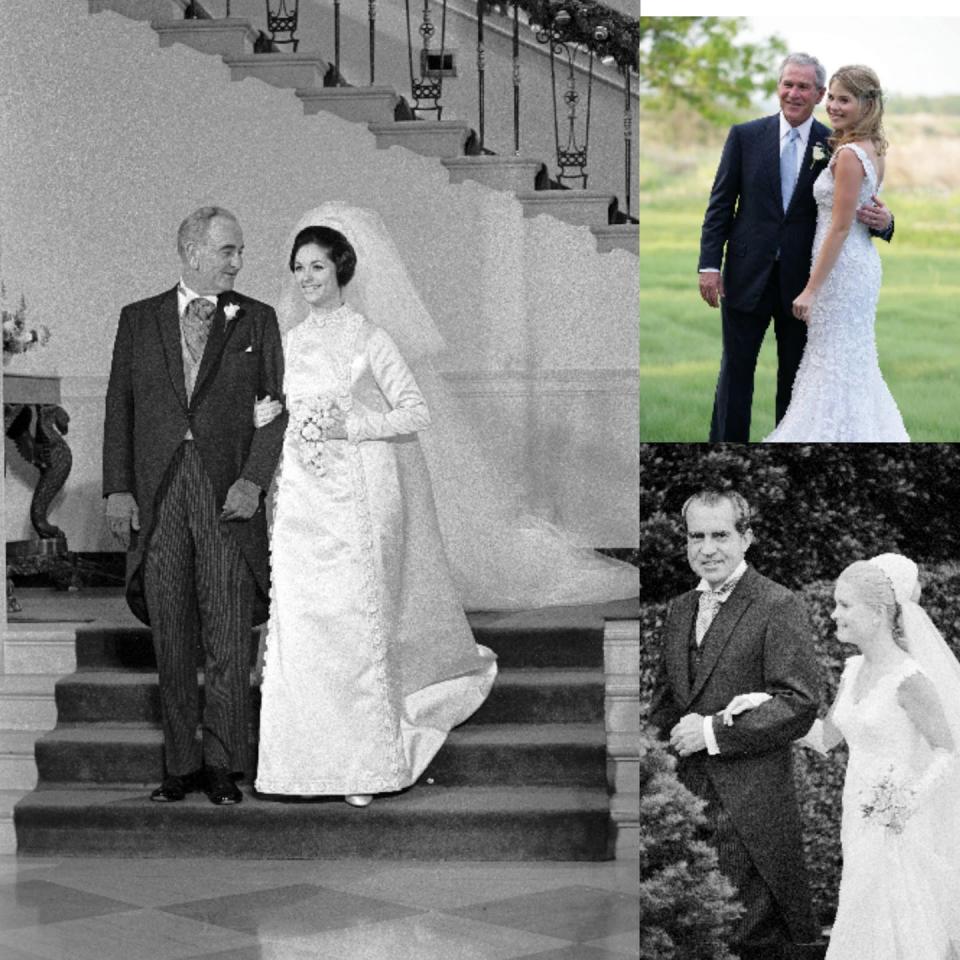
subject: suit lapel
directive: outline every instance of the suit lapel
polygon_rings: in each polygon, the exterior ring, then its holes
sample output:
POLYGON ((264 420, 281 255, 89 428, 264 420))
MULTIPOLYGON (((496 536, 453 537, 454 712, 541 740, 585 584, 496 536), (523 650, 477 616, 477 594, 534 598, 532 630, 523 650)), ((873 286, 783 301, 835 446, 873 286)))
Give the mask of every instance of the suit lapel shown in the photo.
POLYGON ((678 599, 674 617, 673 631, 667 639, 667 664, 668 672, 675 689, 678 703, 688 703, 690 698, 689 657, 688 648, 697 612, 699 598, 697 592, 691 592, 678 599))
POLYGON ((172 386, 182 407, 187 409, 187 402, 183 361, 177 291, 176 286, 162 300, 157 318, 158 327, 164 355, 172 386))
POLYGON ((792 208, 802 190, 806 189, 808 184, 821 172, 822 166, 814 172, 813 156, 812 152, 814 144, 823 142, 826 138, 827 132, 818 122, 814 120, 809 132, 806 148, 800 162, 797 181, 787 212, 792 208))
POLYGON ((762 169, 766 171, 770 190, 775 199, 778 209, 782 210, 782 198, 780 168, 780 151, 779 114, 769 118, 763 141, 763 158, 762 169))
POLYGON ((755 575, 752 568, 748 568, 728 599, 722 604, 713 622, 704 637, 702 643, 702 659, 695 679, 691 687, 688 702, 692 702, 704 687, 741 618, 753 601, 752 579, 755 575))

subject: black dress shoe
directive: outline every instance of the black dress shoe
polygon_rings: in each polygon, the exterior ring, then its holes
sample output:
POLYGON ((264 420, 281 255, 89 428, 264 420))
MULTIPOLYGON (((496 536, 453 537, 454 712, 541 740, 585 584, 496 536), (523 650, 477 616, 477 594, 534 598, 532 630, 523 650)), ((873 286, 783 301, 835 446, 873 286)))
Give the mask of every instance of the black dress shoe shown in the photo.
POLYGON ((150 800, 158 802, 173 802, 182 801, 187 793, 197 789, 198 771, 184 775, 167 775, 163 780, 160 786, 150 794, 150 800))
POLYGON ((211 802, 217 805, 229 805, 239 803, 243 800, 243 795, 231 777, 229 769, 217 767, 206 767, 204 771, 205 781, 205 791, 211 802))

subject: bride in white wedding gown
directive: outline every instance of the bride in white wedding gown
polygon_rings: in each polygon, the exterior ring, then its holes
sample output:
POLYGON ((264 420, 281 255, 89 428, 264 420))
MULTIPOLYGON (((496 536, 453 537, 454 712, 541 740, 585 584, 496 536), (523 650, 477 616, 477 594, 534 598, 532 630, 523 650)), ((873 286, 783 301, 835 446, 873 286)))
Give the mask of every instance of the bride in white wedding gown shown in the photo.
MULTIPOLYGON (((396 248, 376 213, 329 202, 303 216, 291 241, 290 268, 278 308, 285 358, 284 392, 289 416, 273 502, 271 532, 272 595, 264 658, 257 791, 268 795, 340 795, 355 805, 366 805, 374 794, 400 790, 415 782, 453 728, 483 704, 496 675, 495 656, 474 641, 463 607, 497 609, 592 602, 637 596, 637 570, 573 545, 557 529, 512 517, 501 489, 429 363, 444 343, 411 283, 396 248)), ((258 426, 280 412, 276 401, 258 405, 258 426)))
POLYGON ((885 143, 882 126, 882 92, 876 75, 868 67, 852 66, 840 68, 830 80, 827 107, 833 129, 831 161, 815 181, 813 191, 818 209, 809 283, 794 302, 794 315, 808 324, 807 341, 786 414, 765 442, 891 442, 910 441, 900 413, 880 371, 875 334, 876 309, 881 285, 881 262, 867 226, 856 219, 855 212, 879 192, 883 176, 885 143))
MULTIPOLYGON (((857 645, 862 653, 847 660, 836 699, 826 719, 817 722, 801 742, 823 753, 845 740, 850 750, 844 785, 841 834, 843 866, 837 915, 830 936, 827 960, 952 960, 960 955, 960 761, 960 665, 917 600, 919 587, 916 564, 901 555, 888 554, 851 564, 836 583, 834 617, 839 641, 857 645)), ((766 693, 737 696, 724 711, 724 722, 764 701, 766 693)))

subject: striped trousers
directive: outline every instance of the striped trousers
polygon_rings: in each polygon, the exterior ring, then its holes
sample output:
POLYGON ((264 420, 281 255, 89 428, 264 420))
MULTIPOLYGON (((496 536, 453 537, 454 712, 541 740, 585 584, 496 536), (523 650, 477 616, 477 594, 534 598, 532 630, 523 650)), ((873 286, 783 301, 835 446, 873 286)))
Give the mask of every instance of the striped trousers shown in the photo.
POLYGON ((236 542, 223 531, 214 489, 193 442, 185 441, 173 457, 158 499, 155 522, 144 554, 144 588, 157 658, 166 772, 180 776, 204 766, 224 767, 237 774, 249 769, 249 742, 251 627, 255 580, 236 542), (198 642, 204 661, 204 704, 201 712, 197 666, 198 642))

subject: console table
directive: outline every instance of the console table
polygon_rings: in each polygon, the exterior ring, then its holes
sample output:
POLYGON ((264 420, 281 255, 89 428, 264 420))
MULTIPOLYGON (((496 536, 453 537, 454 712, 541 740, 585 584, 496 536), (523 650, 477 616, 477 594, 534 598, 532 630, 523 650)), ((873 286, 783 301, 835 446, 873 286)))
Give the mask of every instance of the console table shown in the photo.
MULTIPOLYGON (((41 572, 54 561, 62 562, 68 555, 66 536, 61 529, 49 522, 47 515, 51 502, 64 485, 72 467, 72 454, 64 437, 68 430, 70 416, 60 405, 60 379, 57 375, 19 374, 3 371, 3 390, 5 435, 13 440, 22 458, 38 469, 39 475, 32 497, 29 513, 37 538, 6 542, 7 574, 41 572)), ((16 612, 20 609, 7 580, 7 610, 16 612)))

